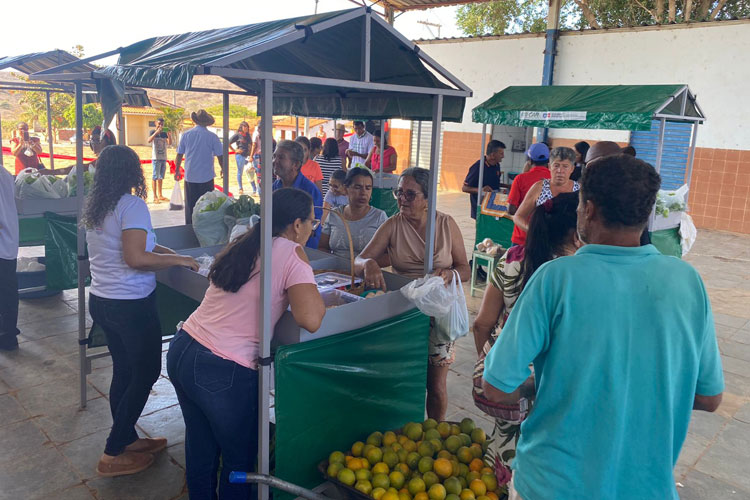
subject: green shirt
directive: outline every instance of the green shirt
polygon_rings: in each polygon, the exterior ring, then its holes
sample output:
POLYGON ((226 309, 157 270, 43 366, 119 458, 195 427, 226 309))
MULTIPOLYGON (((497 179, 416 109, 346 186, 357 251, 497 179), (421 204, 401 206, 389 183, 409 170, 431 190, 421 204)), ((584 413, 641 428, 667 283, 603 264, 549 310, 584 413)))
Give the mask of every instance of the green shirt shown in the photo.
POLYGON ((537 399, 529 418, 523 423, 515 461, 515 486, 522 498, 566 500, 651 499, 678 499, 672 472, 686 435, 695 394, 710 396, 723 392, 723 377, 710 304, 702 281, 695 268, 677 258, 661 255, 652 245, 633 247, 586 245, 573 256, 559 258, 540 267, 529 281, 486 360, 484 380, 504 392, 512 392, 530 375, 529 363, 534 362, 537 399))

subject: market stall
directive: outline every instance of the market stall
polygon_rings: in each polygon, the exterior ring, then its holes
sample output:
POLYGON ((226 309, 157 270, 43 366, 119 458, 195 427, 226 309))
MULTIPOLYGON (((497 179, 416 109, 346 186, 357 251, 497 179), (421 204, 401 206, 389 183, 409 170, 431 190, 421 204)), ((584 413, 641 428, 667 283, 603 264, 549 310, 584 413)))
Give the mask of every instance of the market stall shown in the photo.
MULTIPOLYGON (((630 143, 637 149, 639 158, 653 165, 662 178, 662 189, 670 192, 690 183, 695 152, 697 128, 706 118, 686 84, 661 85, 509 86, 472 110, 472 120, 483 124, 479 182, 481 187, 484 170, 484 150, 488 124, 526 127, 626 130, 631 131, 630 143)), ((664 253, 680 256, 679 215, 670 218, 654 211, 649 221, 649 229, 654 244, 664 253)), ((477 214, 477 242, 500 226, 510 224, 509 219, 499 216, 494 222, 491 215, 477 214)), ((674 212, 687 211, 688 194, 684 195, 683 209, 674 212)))
MULTIPOLYGON (((262 117, 263 165, 271 165, 272 118, 274 114, 315 117, 432 120, 436 132, 441 121, 461 121, 465 100, 471 91, 369 9, 363 8, 272 22, 149 39, 121 49, 118 64, 77 76, 49 73, 42 78, 52 81, 67 80, 79 87, 79 78, 112 79, 123 84, 154 88, 207 91, 192 85, 195 74, 222 78, 242 90, 216 91, 224 94, 224 145, 228 136, 228 99, 231 92, 258 96, 258 114, 262 117), (360 50, 339 50, 358 42, 360 50)), ((421 420, 424 412, 428 327, 426 318, 408 305, 397 291, 404 282, 394 274, 386 278, 390 291, 366 304, 356 300, 328 311, 320 332, 313 335, 297 329, 297 341, 278 348, 272 359, 272 327, 269 316, 271 253, 271 225, 262 224, 260 327, 263 334, 260 346, 259 435, 259 473, 269 473, 269 395, 272 360, 275 368, 276 428, 275 476, 309 487, 321 481, 314 469, 322 454, 313 445, 298 447, 300 436, 309 436, 310 412, 325 412, 326 423, 317 429, 316 442, 329 449, 332 441, 346 440, 371 428, 373 419, 397 426, 408 420, 421 420), (309 384, 312 372, 325 384, 309 384), (318 404, 305 406, 306 415, 298 406, 301 400, 318 404), (384 383, 376 384, 370 378, 381 376, 384 383)), ((433 269, 439 133, 434 133, 425 260, 425 273, 433 269)), ((187 296, 203 297, 199 278, 176 269, 159 274, 158 281, 187 296)), ((261 220, 270 220, 272 211, 272 177, 265 174, 262 178, 261 220)), ((338 269, 347 262, 311 251, 313 266, 338 269)), ((285 334, 295 335, 293 326, 280 325, 285 334)), ((268 497, 267 487, 261 486, 262 497, 268 497)))

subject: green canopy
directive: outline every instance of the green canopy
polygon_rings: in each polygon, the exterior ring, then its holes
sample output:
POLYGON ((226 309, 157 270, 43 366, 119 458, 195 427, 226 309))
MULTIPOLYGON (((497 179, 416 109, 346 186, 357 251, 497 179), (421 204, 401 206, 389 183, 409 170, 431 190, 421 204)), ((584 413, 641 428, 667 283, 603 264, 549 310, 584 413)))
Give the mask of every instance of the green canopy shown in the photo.
POLYGON ((444 94, 443 121, 460 121, 470 91, 390 26, 366 9, 347 10, 249 25, 146 39, 121 49, 118 63, 98 72, 128 85, 179 90, 199 90, 192 85, 194 75, 218 75, 252 95, 259 95, 264 77, 274 80, 274 114, 352 118, 400 118, 429 121, 432 117, 432 95, 444 94), (369 80, 363 77, 366 45, 370 53, 369 80), (442 82, 435 73, 452 83, 453 87, 442 82))
POLYGON ((703 121, 703 116, 685 84, 664 85, 520 86, 509 86, 472 110, 473 122, 522 127, 600 129, 642 130, 649 131, 654 118, 663 117, 670 120, 703 121))

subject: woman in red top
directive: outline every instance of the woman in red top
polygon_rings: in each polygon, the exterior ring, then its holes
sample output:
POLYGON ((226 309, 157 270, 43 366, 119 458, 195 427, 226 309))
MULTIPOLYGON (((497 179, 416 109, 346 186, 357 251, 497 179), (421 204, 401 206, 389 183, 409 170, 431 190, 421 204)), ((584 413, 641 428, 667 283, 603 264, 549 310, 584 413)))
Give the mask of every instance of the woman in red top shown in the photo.
POLYGON ((37 169, 44 168, 40 163, 38 154, 42 152, 42 147, 38 138, 29 136, 29 128, 27 123, 23 122, 19 122, 17 126, 17 135, 10 140, 11 146, 11 153, 15 158, 15 174, 17 175, 26 168, 35 168, 37 169))
MULTIPOLYGON (((380 171, 381 159, 380 150, 381 142, 380 131, 375 131, 373 135, 374 142, 374 146, 365 161, 365 165, 373 171, 380 171)), ((384 146, 383 161, 383 172, 387 173, 391 173, 396 170, 397 158, 397 154, 395 149, 387 144, 387 139, 383 139, 384 146)))

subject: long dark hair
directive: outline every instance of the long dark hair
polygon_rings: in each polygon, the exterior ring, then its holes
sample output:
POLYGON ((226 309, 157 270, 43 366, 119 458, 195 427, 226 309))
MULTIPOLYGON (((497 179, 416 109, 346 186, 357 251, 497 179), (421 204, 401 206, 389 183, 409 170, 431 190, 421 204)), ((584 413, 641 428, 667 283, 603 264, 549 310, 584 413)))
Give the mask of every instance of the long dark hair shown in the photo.
POLYGON ((327 160, 334 158, 339 157, 339 152, 337 140, 333 138, 327 138, 324 143, 322 152, 322 156, 327 160))
POLYGON ((537 206, 532 213, 524 248, 524 256, 521 266, 521 288, 523 289, 535 271, 543 264, 551 260, 562 251, 566 243, 570 242, 571 232, 576 230, 578 195, 577 191, 570 193, 562 193, 541 205, 537 206))
POLYGON ((247 134, 249 134, 249 124, 245 121, 243 121, 238 125, 237 134, 245 135, 243 133, 243 127, 248 127, 248 130, 247 134))
POLYGON ((107 215, 113 211, 123 194, 132 194, 146 200, 147 190, 140 161, 136 152, 129 147, 120 145, 105 146, 100 152, 96 164, 96 169, 92 188, 87 197, 83 218, 83 224, 88 228, 93 228, 99 226, 107 215))
MULTIPOLYGON (((250 230, 231 243, 218 254, 210 269, 208 277, 211 283, 225 291, 235 293, 253 277, 253 271, 260 253, 261 235, 261 223, 259 222, 250 230)), ((272 233, 273 237, 279 236, 287 227, 298 219, 308 219, 312 208, 313 201, 311 196, 306 192, 293 188, 282 188, 273 192, 273 210, 272 233)))

